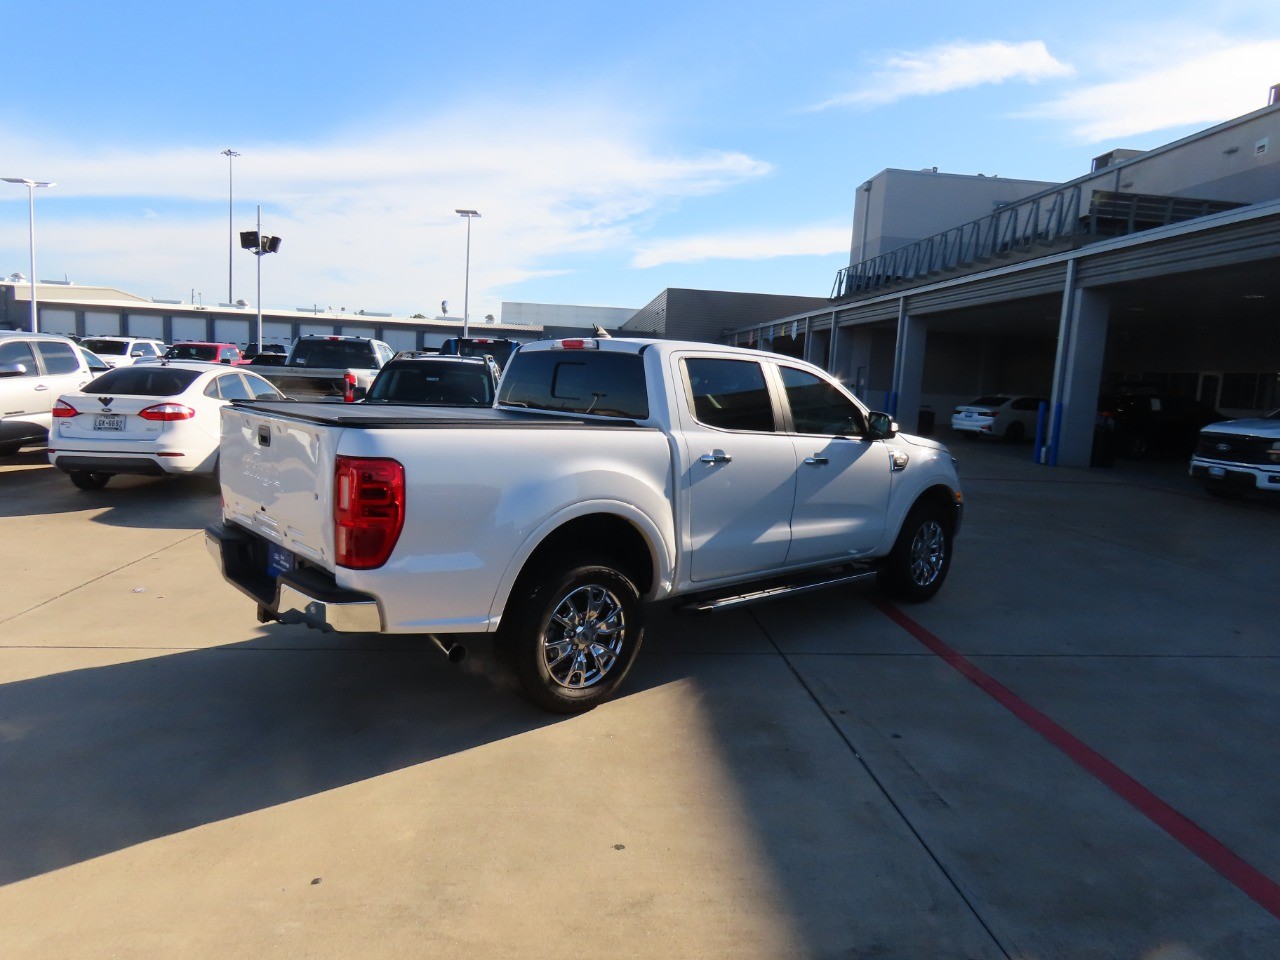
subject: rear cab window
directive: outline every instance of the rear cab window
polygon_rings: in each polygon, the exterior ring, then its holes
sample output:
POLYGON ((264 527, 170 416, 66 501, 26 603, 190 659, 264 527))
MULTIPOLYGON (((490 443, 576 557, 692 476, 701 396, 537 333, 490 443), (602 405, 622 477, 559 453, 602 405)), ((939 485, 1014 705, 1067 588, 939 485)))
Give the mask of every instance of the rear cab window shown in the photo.
POLYGON ((503 378, 498 399, 498 405, 645 421, 650 415, 643 358, 636 353, 594 349, 566 350, 521 350, 514 354, 503 378))

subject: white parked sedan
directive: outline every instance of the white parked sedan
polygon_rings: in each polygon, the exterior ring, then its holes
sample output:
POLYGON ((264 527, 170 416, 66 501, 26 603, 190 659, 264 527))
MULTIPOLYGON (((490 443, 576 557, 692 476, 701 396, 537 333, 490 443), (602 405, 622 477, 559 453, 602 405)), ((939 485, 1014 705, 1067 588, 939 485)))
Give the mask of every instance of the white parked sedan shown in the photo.
POLYGON ((1014 442, 1035 436, 1040 405, 1046 403, 1045 398, 1026 396, 992 395, 978 398, 967 404, 956 407, 951 420, 952 430, 962 434, 995 436, 1014 442))
POLYGON ((62 394, 53 408, 48 453, 51 464, 66 473, 77 487, 87 490, 101 489, 113 475, 216 474, 220 430, 220 409, 233 399, 280 399, 283 395, 261 376, 226 365, 196 361, 162 361, 115 368, 97 377, 76 392, 62 394))

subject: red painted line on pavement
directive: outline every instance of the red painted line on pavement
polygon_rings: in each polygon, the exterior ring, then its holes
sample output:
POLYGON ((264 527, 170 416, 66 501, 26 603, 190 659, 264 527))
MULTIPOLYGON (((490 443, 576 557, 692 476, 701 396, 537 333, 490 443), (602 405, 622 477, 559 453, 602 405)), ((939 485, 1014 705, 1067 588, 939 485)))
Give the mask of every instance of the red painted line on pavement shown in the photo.
POLYGON ((1248 863, 1198 825, 1161 799, 1120 768, 999 683, 918 623, 887 602, 873 601, 881 611, 930 650, 1060 750, 1072 760, 1162 829, 1276 918, 1280 920, 1280 885, 1248 863))

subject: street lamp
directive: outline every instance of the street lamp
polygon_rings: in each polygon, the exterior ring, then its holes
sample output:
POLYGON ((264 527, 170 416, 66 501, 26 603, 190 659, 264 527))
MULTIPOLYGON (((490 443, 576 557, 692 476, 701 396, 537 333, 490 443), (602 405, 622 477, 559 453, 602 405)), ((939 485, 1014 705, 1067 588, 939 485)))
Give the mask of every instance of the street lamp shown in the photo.
POLYGON ((228 242, 229 246, 228 285, 228 304, 234 304, 233 287, 233 270, 232 266, 234 245, 233 212, 233 159, 242 154, 229 148, 220 153, 228 158, 229 210, 228 220, 229 224, 228 242))
POLYGON ((257 351, 261 353, 263 345, 263 331, 261 281, 261 259, 263 255, 276 252, 280 247, 281 237, 263 235, 261 229, 261 205, 257 206, 257 231, 242 231, 240 237, 241 247, 254 253, 257 258, 257 351))
POLYGON ((30 324, 32 333, 38 332, 37 297, 37 289, 35 257, 34 208, 34 188, 49 188, 57 185, 53 182, 35 181, 23 178, 12 178, 6 177, 2 179, 6 182, 25 185, 28 189, 29 195, 29 235, 30 257, 30 324))
POLYGON ((462 335, 464 339, 468 336, 469 308, 469 261, 471 220, 481 216, 476 210, 458 209, 454 211, 467 220, 466 267, 464 282, 464 318, 462 335))

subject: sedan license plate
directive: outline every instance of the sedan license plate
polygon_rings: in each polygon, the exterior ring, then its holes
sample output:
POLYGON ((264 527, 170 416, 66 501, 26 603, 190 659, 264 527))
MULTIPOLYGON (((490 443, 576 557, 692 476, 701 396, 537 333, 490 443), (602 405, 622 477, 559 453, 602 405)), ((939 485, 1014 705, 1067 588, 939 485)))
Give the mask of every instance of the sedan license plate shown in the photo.
POLYGON ((1213 477, 1218 478, 1225 477, 1226 470, 1222 467, 1216 466, 1208 466, 1208 474, 1213 477))
POLYGON ((293 553, 286 548, 272 542, 267 542, 267 573, 272 576, 278 576, 293 569, 295 565, 295 558, 293 553))
POLYGON ((93 429, 104 431, 123 431, 125 419, 123 415, 95 415, 93 421, 93 429))

